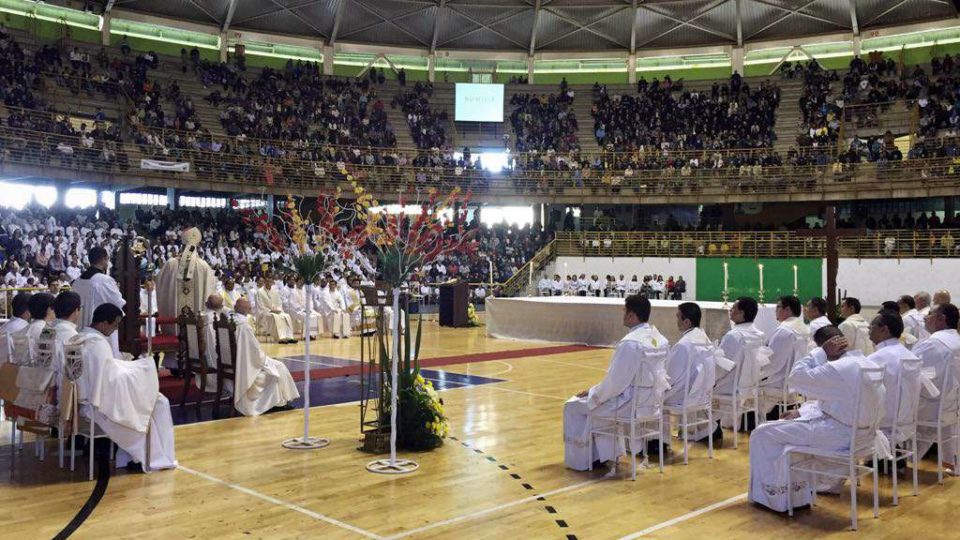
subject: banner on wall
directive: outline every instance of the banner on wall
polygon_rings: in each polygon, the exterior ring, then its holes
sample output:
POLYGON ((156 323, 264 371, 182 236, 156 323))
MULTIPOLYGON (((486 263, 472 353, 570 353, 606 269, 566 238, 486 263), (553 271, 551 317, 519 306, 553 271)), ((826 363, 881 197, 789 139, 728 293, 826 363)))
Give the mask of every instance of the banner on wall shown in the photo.
POLYGON ((147 159, 140 159, 140 168, 145 169, 166 171, 181 172, 189 172, 190 168, 190 162, 179 162, 163 161, 147 159))
POLYGON ((781 296, 794 294, 795 276, 794 266, 796 266, 796 286, 798 295, 802 300, 816 296, 823 297, 823 260, 807 258, 763 258, 759 259, 745 258, 701 258, 696 260, 697 300, 712 301, 723 301, 722 293, 724 286, 724 262, 727 262, 727 277, 728 299, 732 300, 740 296, 758 297, 760 286, 760 265, 763 264, 763 277, 764 301, 770 303, 781 296))

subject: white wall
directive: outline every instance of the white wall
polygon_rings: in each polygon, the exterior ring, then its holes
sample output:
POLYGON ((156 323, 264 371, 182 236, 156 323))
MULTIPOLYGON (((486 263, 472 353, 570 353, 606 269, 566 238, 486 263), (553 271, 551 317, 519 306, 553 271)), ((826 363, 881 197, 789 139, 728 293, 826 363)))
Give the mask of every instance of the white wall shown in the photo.
POLYGON ((696 260, 692 258, 642 258, 578 257, 562 256, 557 258, 554 264, 554 272, 564 276, 570 274, 597 274, 602 278, 609 273, 615 276, 622 274, 629 280, 635 273, 641 282, 644 275, 655 274, 662 274, 665 280, 672 276, 676 279, 682 275, 687 283, 685 298, 696 298, 696 260))
POLYGON ((912 294, 924 290, 932 294, 937 290, 943 288, 952 291, 954 304, 960 299, 960 259, 842 259, 839 262, 837 281, 839 289, 848 295, 859 299, 863 305, 877 306, 887 300, 895 300, 899 295, 912 294))

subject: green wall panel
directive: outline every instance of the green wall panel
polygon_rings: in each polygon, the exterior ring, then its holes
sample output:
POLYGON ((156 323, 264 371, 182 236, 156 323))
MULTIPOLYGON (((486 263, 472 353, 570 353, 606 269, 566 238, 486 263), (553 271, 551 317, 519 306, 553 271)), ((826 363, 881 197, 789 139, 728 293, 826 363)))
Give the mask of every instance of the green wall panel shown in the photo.
POLYGON ((764 264, 764 302, 773 302, 777 297, 793 293, 793 265, 797 265, 798 287, 801 301, 813 296, 822 296, 822 259, 742 258, 723 259, 719 258, 698 258, 696 262, 697 270, 696 281, 697 301, 722 301, 723 279, 724 274, 723 263, 728 262, 728 278, 729 296, 731 300, 741 296, 758 297, 759 281, 759 264, 764 264))

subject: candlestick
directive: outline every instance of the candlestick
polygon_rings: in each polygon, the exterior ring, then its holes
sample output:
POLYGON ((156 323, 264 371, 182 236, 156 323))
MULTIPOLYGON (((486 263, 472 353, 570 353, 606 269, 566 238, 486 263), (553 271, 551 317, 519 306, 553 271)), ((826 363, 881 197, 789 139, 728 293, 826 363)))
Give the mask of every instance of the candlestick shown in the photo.
POLYGON ((722 293, 722 297, 724 302, 723 306, 726 307, 728 300, 728 262, 723 262, 724 277, 724 281, 722 293))
POLYGON ((798 296, 798 267, 795 263, 793 266, 794 283, 793 288, 793 292, 794 296, 798 296))
POLYGON ((491 289, 493 288, 494 282, 494 271, 493 264, 492 260, 488 260, 489 265, 489 269, 490 279, 491 289))
POLYGON ((758 264, 759 276, 758 302, 762 303, 764 296, 763 276, 763 272, 764 264, 758 264))

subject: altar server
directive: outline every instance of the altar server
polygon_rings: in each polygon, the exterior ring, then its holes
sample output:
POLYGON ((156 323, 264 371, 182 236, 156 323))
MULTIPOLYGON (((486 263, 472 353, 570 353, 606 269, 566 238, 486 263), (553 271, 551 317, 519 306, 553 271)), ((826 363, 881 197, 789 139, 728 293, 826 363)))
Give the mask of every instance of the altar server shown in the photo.
MULTIPOLYGON (((917 343, 912 350, 923 362, 923 368, 936 370, 931 382, 939 391, 939 395, 935 396, 927 388, 923 389, 918 414, 918 420, 926 422, 935 422, 941 399, 945 399, 944 414, 949 417, 956 409, 956 396, 960 389, 960 337, 957 330, 960 315, 955 304, 936 304, 925 319, 925 329, 930 333, 929 337, 917 343), (951 366, 949 379, 944 379, 947 365, 951 366)), ((959 451, 955 440, 944 443, 943 458, 949 465, 956 466, 955 457, 959 451)), ((935 438, 936 430, 931 428, 918 428, 921 438, 929 440, 935 438)), ((944 427, 942 434, 945 440, 954 435, 955 428, 952 424, 944 427)), ((920 455, 925 454, 931 447, 931 442, 919 442, 920 455)))
MULTIPOLYGON (((820 329, 814 337, 817 348, 795 364, 789 378, 789 384, 810 399, 799 411, 792 411, 784 421, 769 422, 757 427, 750 437, 750 479, 748 500, 780 512, 787 511, 790 506, 799 507, 811 504, 810 475, 794 471, 791 476, 792 485, 787 485, 788 468, 791 464, 788 449, 799 446, 811 447, 824 450, 845 450, 850 443, 851 427, 858 421, 870 426, 883 411, 884 391, 875 391, 874 386, 864 386, 861 396, 860 411, 855 410, 855 397, 861 384, 860 368, 877 368, 876 364, 865 357, 857 350, 850 350, 839 329, 833 326, 827 326, 820 329)), ((863 431, 862 438, 877 439, 883 436, 863 431)))
MULTIPOLYGON (((111 303, 122 310, 125 305, 125 301, 115 280, 107 274, 109 263, 109 257, 107 251, 101 247, 95 247, 90 249, 88 256, 90 266, 71 285, 72 290, 80 295, 82 308, 81 317, 78 327, 81 329, 91 325, 93 310, 98 306, 105 303, 111 303)), ((110 338, 114 357, 120 357, 118 334, 114 333, 110 338)))
POLYGON ((69 343, 82 345, 82 373, 77 382, 78 396, 83 404, 80 413, 87 418, 93 418, 98 426, 119 448, 116 460, 118 468, 132 463, 145 465, 144 470, 171 469, 176 467, 173 423, 168 399, 159 392, 157 368, 153 360, 145 357, 132 361, 121 360, 113 356, 109 336, 117 331, 124 313, 117 307, 109 303, 103 304, 92 311, 91 325, 72 338, 69 343))
POLYGON ((648 323, 651 307, 648 299, 635 295, 625 299, 623 324, 631 330, 617 345, 607 373, 603 381, 569 399, 564 406, 564 429, 565 463, 567 467, 577 470, 587 470, 594 461, 611 461, 623 452, 622 443, 610 437, 595 436, 592 455, 587 451, 591 425, 589 414, 623 414, 633 398, 633 382, 643 363, 652 362, 651 353, 657 360, 655 364, 648 366, 655 377, 649 388, 643 388, 643 395, 637 397, 641 405, 641 412, 645 414, 656 414, 654 407, 669 386, 663 356, 669 349, 669 341, 648 323))
POLYGON ((269 357, 265 354, 256 338, 253 330, 249 325, 246 317, 250 312, 249 302, 245 299, 240 299, 236 305, 236 315, 233 319, 237 324, 236 337, 236 376, 234 396, 234 405, 241 414, 248 416, 256 416, 268 411, 272 408, 286 406, 290 401, 299 398, 300 394, 286 365, 269 357))

